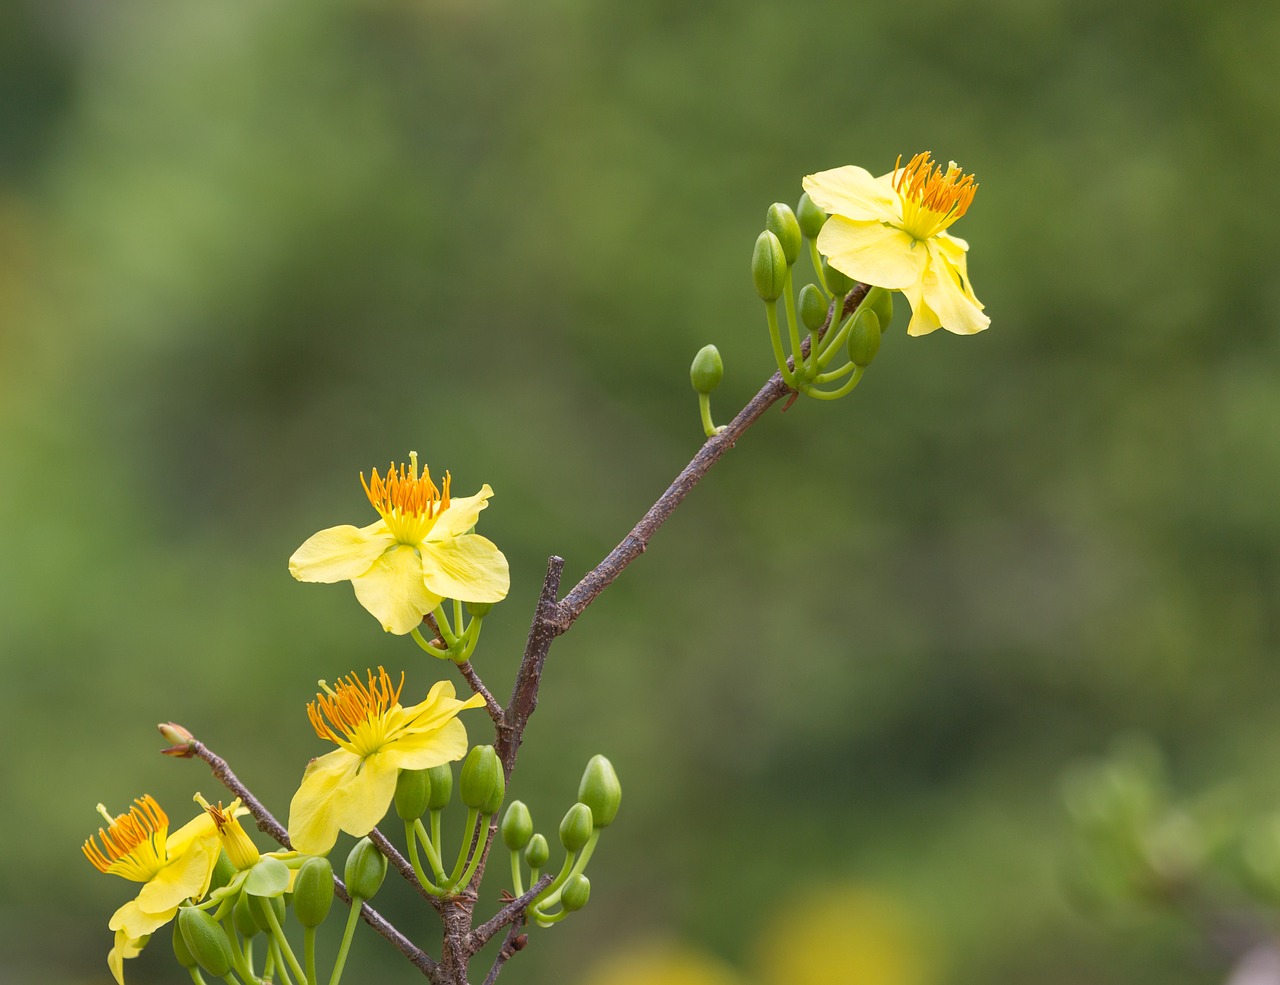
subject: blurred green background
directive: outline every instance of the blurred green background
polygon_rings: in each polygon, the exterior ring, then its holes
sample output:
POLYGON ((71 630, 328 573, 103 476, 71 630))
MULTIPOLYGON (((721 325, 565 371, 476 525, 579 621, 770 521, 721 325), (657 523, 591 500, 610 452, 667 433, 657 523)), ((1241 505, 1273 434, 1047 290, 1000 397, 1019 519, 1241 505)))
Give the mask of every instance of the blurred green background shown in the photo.
MULTIPOLYGON (((1272 229, 1280 212, 1280 7, 1251 1, 998 0, 904 4, 437 0, 116 0, 18 0, 0 6, 0 708, 3 712, 0 980, 34 984, 106 981, 107 918, 130 888, 91 869, 78 852, 103 800, 116 812, 147 791, 185 820, 192 792, 223 796, 202 765, 159 758, 155 721, 178 720, 214 746, 281 816, 308 757, 323 752, 303 713, 317 681, 369 666, 405 667, 420 694, 441 671, 406 640, 382 635, 345 586, 300 586, 287 576, 286 557, 320 526, 371 519, 356 474, 415 449, 466 493, 488 481, 497 492, 480 526, 511 559, 513 591, 490 619, 475 664, 500 697, 508 690, 548 554, 567 558, 566 589, 614 545, 701 442, 688 360, 715 341, 728 367, 715 412, 728 419, 770 373, 772 356, 746 263, 770 201, 796 201, 804 173, 855 162, 878 174, 922 148, 976 173, 982 190, 955 232, 971 242, 970 269, 993 326, 977 338, 891 336, 853 398, 773 411, 727 456, 625 575, 555 647, 512 789, 551 832, 590 753, 609 754, 627 789, 622 815, 595 858, 591 907, 533 941, 502 976, 512 983, 588 982, 600 961, 656 940, 741 981, 818 985, 776 956, 779 927, 841 898, 846 918, 806 921, 836 983, 1220 983, 1227 964, 1198 938, 1159 920, 1105 926, 1077 913, 1062 889, 1061 770, 1135 728, 1160 740, 1187 789, 1234 777, 1258 805, 1279 804, 1280 294, 1272 229), (893 954, 851 968, 876 920, 897 929, 868 936, 893 954)), ((418 980, 388 946, 369 933, 357 943, 358 980, 418 980)), ((136 983, 185 979, 159 940, 128 971, 136 983)), ((436 929, 392 892, 384 905, 429 944, 436 929)))

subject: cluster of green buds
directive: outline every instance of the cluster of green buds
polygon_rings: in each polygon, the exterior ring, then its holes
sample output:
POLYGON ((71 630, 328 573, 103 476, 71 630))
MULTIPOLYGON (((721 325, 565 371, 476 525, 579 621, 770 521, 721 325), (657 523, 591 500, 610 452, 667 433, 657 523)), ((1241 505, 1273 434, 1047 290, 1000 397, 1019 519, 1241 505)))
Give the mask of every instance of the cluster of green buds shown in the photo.
POLYGON ((756 292, 763 301, 775 360, 784 383, 795 391, 822 399, 838 399, 854 389, 878 351, 882 332, 888 328, 893 318, 892 292, 872 286, 852 313, 844 315, 846 299, 857 284, 822 260, 815 241, 828 216, 803 193, 795 211, 783 203, 774 203, 767 211, 765 228, 756 240, 750 268, 756 292), (804 285, 796 296, 794 281, 795 268, 806 242, 815 280, 804 285), (787 322, 786 343, 779 326, 778 302, 783 299, 787 322))
POLYGON ((446 873, 443 860, 442 813, 451 801, 454 785, 452 767, 448 763, 425 770, 402 770, 398 776, 394 802, 397 814, 404 823, 410 861, 423 888, 434 897, 454 896, 469 885, 483 859, 485 846, 484 832, 491 818, 499 812, 505 796, 505 778, 502 765, 493 746, 481 745, 472 748, 463 762, 458 784, 459 798, 468 810, 454 865, 446 873), (421 864, 424 853, 430 872, 421 864))
POLYGON ((494 603, 461 602, 453 599, 453 617, 451 621, 442 603, 429 617, 428 623, 437 635, 429 642, 416 627, 409 634, 424 651, 437 658, 451 660, 459 664, 468 662, 477 645, 484 618, 493 610, 494 603))
MULTIPOLYGON (((316 958, 316 931, 329 915, 335 892, 332 866, 326 858, 291 852, 259 853, 236 818, 237 810, 210 806, 197 796, 217 825, 221 851, 205 902, 183 905, 178 912, 173 935, 174 955, 197 983, 202 982, 201 972, 230 981, 291 980, 312 985, 319 982, 316 958), (286 931, 290 914, 302 929, 301 960, 286 931), (260 937, 263 941, 261 969, 255 949, 260 937)), ((343 939, 328 980, 333 985, 340 980, 362 903, 376 894, 388 869, 386 859, 366 837, 356 844, 347 860, 344 877, 352 902, 343 939)))
MULTIPOLYGON (((606 757, 597 754, 589 760, 579 785, 577 801, 563 817, 557 833, 566 856, 558 874, 535 898, 529 909, 530 916, 543 928, 565 919, 568 914, 584 907, 588 901, 591 889, 585 870, 598 842, 601 830, 615 820, 621 801, 621 788, 614 768, 606 757)), ((529 887, 535 886, 551 854, 546 836, 535 832, 531 813, 524 803, 517 800, 510 804, 502 819, 501 836, 510 854, 513 891, 518 898, 525 892, 524 867, 529 867, 529 887)))

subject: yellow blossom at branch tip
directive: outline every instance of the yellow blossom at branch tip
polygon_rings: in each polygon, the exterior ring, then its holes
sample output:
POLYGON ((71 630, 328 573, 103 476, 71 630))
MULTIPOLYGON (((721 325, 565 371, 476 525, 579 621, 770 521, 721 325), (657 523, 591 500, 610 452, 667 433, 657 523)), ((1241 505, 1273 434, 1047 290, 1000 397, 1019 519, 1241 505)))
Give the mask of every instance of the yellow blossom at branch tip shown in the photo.
POLYGON ((976 334, 991 323, 973 292, 967 270, 967 242, 949 234, 947 229, 968 210, 979 185, 952 161, 945 170, 926 152, 915 155, 904 167, 900 157, 893 171, 876 178, 859 166, 846 166, 806 176, 802 185, 814 203, 831 215, 817 237, 817 247, 834 268, 862 283, 903 292, 913 311, 907 334, 925 335, 941 327, 956 334, 976 334))
POLYGON ((379 620, 385 630, 402 636, 412 631, 445 598, 478 603, 500 602, 510 589, 507 559, 490 540, 470 532, 493 492, 486 483, 474 497, 452 498, 448 472, 439 488, 431 479, 429 469, 418 470, 416 451, 410 453, 410 465, 390 466, 384 478, 374 469, 370 481, 360 477, 368 499, 381 518, 366 527, 344 525, 323 529, 302 543, 289 560, 289 572, 299 581, 331 583, 351 580, 358 601, 379 620))
POLYGON ((463 758, 467 751, 467 733, 457 715, 464 709, 484 706, 483 698, 477 694, 465 701, 457 700, 452 682, 436 682, 422 703, 406 708, 398 702, 404 679, 394 686, 388 673, 379 666, 376 676, 371 670, 363 682, 354 672, 331 688, 324 682, 307 712, 317 735, 337 744, 339 748, 310 762, 290 806, 288 832, 295 850, 317 856, 330 852, 340 830, 361 838, 380 822, 391 804, 399 771, 426 769, 463 758))
POLYGON ((151 796, 143 795, 127 813, 113 817, 100 803, 97 810, 109 824, 82 845, 82 852, 99 871, 144 884, 135 899, 118 908, 107 925, 115 934, 115 943, 108 956, 108 964, 118 984, 123 985, 123 960, 137 956, 151 934, 172 919, 183 900, 203 898, 208 889, 221 848, 213 819, 205 811, 170 835, 168 816, 151 796))

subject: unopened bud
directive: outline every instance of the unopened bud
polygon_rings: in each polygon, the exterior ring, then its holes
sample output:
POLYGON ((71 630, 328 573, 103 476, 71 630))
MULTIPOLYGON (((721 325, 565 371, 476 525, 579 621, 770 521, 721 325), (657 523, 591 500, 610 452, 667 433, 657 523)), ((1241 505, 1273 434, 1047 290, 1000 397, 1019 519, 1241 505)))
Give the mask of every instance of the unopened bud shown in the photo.
POLYGON ((848 352, 850 360, 857 366, 866 367, 874 360, 880 346, 881 334, 879 320, 874 310, 864 307, 857 313, 848 341, 848 352))
POLYGON ((793 265, 798 258, 802 240, 802 232, 795 215, 789 206, 783 203, 774 203, 768 210, 766 218, 766 229, 775 234, 781 244, 788 266, 793 265))
POLYGON ((583 773, 578 791, 578 801, 588 806, 592 812, 594 826, 600 828, 608 826, 615 818, 619 808, 622 794, 621 787, 615 771, 611 763, 605 756, 597 754, 590 759, 583 773))
POLYGON ((245 938, 251 938, 262 930, 259 926, 250 908, 250 895, 241 893, 233 908, 232 919, 236 931, 245 938))
POLYGON ((494 607, 494 603, 484 602, 466 602, 465 604, 468 614, 473 618, 482 618, 488 615, 494 607))
POLYGON ((387 860, 367 836, 356 844, 347 858, 344 873, 344 880, 348 891, 352 897, 367 900, 375 896, 385 877, 387 869, 387 860))
POLYGON ((590 894, 590 883, 587 877, 581 873, 568 878, 561 889, 561 905, 565 911, 572 912, 582 909, 588 902, 590 894))
POLYGON ((259 930, 268 933, 272 932, 272 926, 265 909, 269 906, 274 912, 277 924, 281 924, 284 919, 285 911, 284 900, 282 896, 268 898, 246 894, 241 898, 249 900, 249 910, 259 930))
POLYGON ((175 921, 172 936, 172 945, 175 956, 181 966, 188 969, 194 968, 197 963, 186 944, 181 932, 179 921, 175 921))
POLYGON ((546 864, 549 858, 549 846, 545 836, 536 832, 530 840, 525 850, 525 860, 531 869, 539 869, 546 864))
POLYGON ((754 285, 759 297, 766 302, 776 301, 783 293, 788 268, 783 248, 776 235, 770 231, 766 230, 759 235, 754 248, 751 266, 754 285))
POLYGON ((831 265, 828 261, 824 260, 822 265, 823 279, 829 290, 841 300, 854 287, 856 282, 851 278, 831 265))
POLYGON ((591 808, 582 802, 574 804, 565 815, 559 827, 560 840, 567 852, 579 852, 587 843, 592 833, 594 825, 591 808))
POLYGON ((723 362, 716 345, 708 345, 700 349, 693 360, 690 371, 691 382, 695 391, 701 394, 710 394, 717 388, 723 378, 723 362))
POLYGON ((169 748, 162 750, 162 754, 177 757, 188 758, 193 755, 192 743, 194 742, 194 736, 184 727, 175 723, 161 723, 157 727, 164 739, 171 744, 169 748))
POLYGON ((495 754, 494 761, 498 762, 497 781, 492 790, 489 797, 479 808, 480 814, 491 816, 499 812, 505 796, 505 775, 495 754))
POLYGON ((812 202, 807 193, 803 193, 799 201, 796 212, 797 220, 803 234, 810 239, 815 239, 828 218, 827 213, 812 202))
POLYGON ((894 315, 894 292, 885 288, 871 287, 864 299, 863 304, 875 312, 877 316, 881 333, 889 329, 894 315))
POLYGON ((210 891, 226 886, 236 874, 238 870, 232 863, 225 850, 220 850, 219 857, 215 864, 210 883, 210 891))
POLYGON ((801 290, 799 296, 799 308, 802 322, 810 332, 816 332, 825 323, 829 306, 827 300, 820 289, 815 284, 806 284, 801 290))
POLYGON ((427 769, 420 770, 401 770, 397 778, 394 798, 395 810, 402 821, 411 822, 421 817, 426 812, 431 788, 430 776, 427 769))
POLYGON ((480 809, 489 802, 502 776, 501 766, 492 745, 473 746, 464 761, 460 775, 459 786, 460 799, 468 808, 480 809))
POLYGON ((326 919, 334 897, 335 890, 331 863, 325 857, 312 857, 303 863, 295 877, 293 891, 293 905, 296 918, 304 928, 318 927, 326 919))
POLYGON ((508 806, 501 823, 501 832, 504 843, 509 850, 514 851, 523 850, 529 842, 533 835, 533 827, 531 815, 527 806, 521 800, 515 800, 508 806))
POLYGON ((220 925, 206 912, 191 906, 179 907, 178 918, 179 928, 188 951, 202 970, 219 979, 228 975, 233 963, 230 941, 220 925))
POLYGON ((427 772, 430 780, 430 792, 427 803, 427 809, 434 811, 442 810, 450 801, 453 788, 453 776, 451 764, 446 763, 436 767, 429 768, 427 772))

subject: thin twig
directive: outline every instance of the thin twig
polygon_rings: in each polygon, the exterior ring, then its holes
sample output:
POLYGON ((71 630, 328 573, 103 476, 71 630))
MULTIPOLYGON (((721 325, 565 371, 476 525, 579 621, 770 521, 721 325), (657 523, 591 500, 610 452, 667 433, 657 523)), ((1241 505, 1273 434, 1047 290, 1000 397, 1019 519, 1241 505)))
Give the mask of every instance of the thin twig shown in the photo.
POLYGON ((523 934, 524 917, 522 915, 512 923, 495 959, 482 985, 493 985, 507 961, 527 944, 527 936, 523 934))
POLYGON ((496 725, 501 722, 504 711, 482 681, 469 660, 457 664, 459 671, 467 681, 474 693, 481 695, 485 702, 486 709, 496 725))
POLYGON ((369 832, 368 837, 407 883, 411 885, 418 893, 438 910, 442 907, 440 900, 430 894, 419 880, 416 873, 411 864, 386 837, 376 826, 369 832))
POLYGON ((496 749, 509 781, 525 727, 536 706, 543 665, 551 644, 560 631, 556 629, 556 601, 565 560, 553 555, 548 561, 546 573, 532 621, 523 658, 514 683, 511 697, 501 722, 496 725, 496 749))
POLYGON ((554 878, 551 873, 545 873, 530 889, 520 896, 510 901, 490 919, 472 931, 469 940, 472 951, 478 951, 503 927, 518 919, 537 895, 550 885, 554 878))
MULTIPOLYGON (((273 838, 286 849, 292 848, 287 831, 237 777, 224 759, 216 754, 203 743, 193 738, 186 743, 186 753, 166 750, 167 754, 187 758, 199 758, 208 764, 214 776, 236 795, 249 810, 259 829, 273 838)), ((437 964, 425 951, 418 947, 368 904, 363 903, 360 914, 365 923, 387 940, 425 975, 434 974, 437 964)), ((335 893, 350 906, 351 899, 342 880, 334 875, 335 893)))

